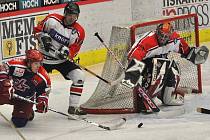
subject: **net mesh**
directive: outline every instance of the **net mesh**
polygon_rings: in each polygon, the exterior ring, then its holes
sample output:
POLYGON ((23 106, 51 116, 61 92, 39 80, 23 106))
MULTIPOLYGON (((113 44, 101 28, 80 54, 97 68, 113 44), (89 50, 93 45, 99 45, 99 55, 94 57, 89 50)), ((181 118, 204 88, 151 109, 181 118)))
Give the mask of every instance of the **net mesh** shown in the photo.
MULTIPOLYGON (((121 26, 113 26, 110 40, 109 47, 118 59, 123 65, 125 68, 127 65, 127 54, 130 49, 132 44, 137 36, 141 36, 145 33, 156 29, 157 25, 161 23, 166 21, 170 21, 174 28, 176 32, 178 32, 187 42, 191 46, 196 46, 195 23, 194 15, 189 17, 184 17, 179 19, 175 18, 156 20, 153 22, 146 22, 139 24, 133 24, 121 26), (132 27, 135 25, 135 28, 132 27)), ((137 112, 136 103, 136 95, 133 94, 132 89, 126 87, 120 84, 114 85, 116 86, 111 86, 107 84, 102 81, 100 81, 97 86, 95 91, 86 103, 85 103, 80 106, 89 113, 122 113, 137 112)), ((179 86, 180 87, 188 88, 194 91, 200 91, 198 84, 199 79, 198 74, 198 67, 186 60, 181 58, 179 54, 171 53, 169 58, 174 59, 180 65, 181 71, 181 78, 179 86)), ((107 58, 103 68, 102 77, 109 81, 114 81, 120 77, 123 71, 123 70, 110 53, 107 53, 107 58)))

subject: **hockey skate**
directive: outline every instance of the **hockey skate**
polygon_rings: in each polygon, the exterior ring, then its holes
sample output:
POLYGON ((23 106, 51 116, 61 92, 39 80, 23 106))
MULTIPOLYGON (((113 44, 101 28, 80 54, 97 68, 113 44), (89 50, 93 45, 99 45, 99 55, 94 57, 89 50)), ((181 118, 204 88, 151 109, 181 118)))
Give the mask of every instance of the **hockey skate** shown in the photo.
POLYGON ((82 110, 78 107, 69 106, 68 111, 69 114, 76 115, 86 115, 87 113, 83 110, 82 110))

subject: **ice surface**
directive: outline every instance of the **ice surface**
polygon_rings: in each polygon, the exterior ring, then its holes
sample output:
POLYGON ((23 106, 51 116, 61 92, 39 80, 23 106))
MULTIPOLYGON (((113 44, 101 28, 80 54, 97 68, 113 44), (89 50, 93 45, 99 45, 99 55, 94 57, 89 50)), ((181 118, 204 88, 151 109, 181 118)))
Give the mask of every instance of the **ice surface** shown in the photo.
MULTIPOLYGON (((203 95, 187 95, 185 99, 185 104, 183 107, 185 110, 185 114, 168 118, 161 117, 154 115, 132 114, 108 115, 86 115, 89 120, 108 125, 113 121, 110 120, 116 120, 121 117, 127 117, 127 123, 120 129, 111 131, 107 131, 82 121, 68 120, 66 117, 49 111, 48 113, 44 114, 36 113, 33 121, 28 123, 26 127, 19 129, 26 138, 28 140, 109 140, 119 140, 168 140, 205 140, 210 139, 210 115, 201 114, 196 112, 196 107, 205 107, 210 108, 210 74, 209 76, 210 68, 210 57, 202 67, 203 91, 203 95), (144 123, 141 129, 137 127, 140 122, 144 123)), ((52 92, 50 96, 50 101, 49 106, 59 111, 67 113, 68 106, 69 90, 70 82, 66 81, 59 75, 52 75, 52 92)), ((22 140, 17 134, 7 123, 1 116, 0 119, 0 140, 22 140)), ((97 84, 98 80, 93 76, 87 73, 86 81, 81 103, 84 103, 90 96, 97 84)), ((11 118, 12 106, 4 105, 0 107, 0 111, 9 119, 11 118)), ((98 65, 89 68, 99 74, 100 74, 102 66, 98 65)), ((167 110, 167 108, 163 108, 163 110, 167 110)))

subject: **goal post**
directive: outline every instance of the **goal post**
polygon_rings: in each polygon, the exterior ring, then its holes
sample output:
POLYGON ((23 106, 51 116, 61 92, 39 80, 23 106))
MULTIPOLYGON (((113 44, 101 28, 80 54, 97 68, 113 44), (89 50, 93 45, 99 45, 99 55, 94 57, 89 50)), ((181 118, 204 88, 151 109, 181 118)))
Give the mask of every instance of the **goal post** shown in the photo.
MULTIPOLYGON (((145 33, 156 29, 157 25, 164 22, 171 22, 176 32, 178 32, 186 41, 191 47, 199 47, 199 39, 198 18, 196 14, 187 14, 189 15, 184 15, 151 20, 149 21, 144 21, 139 23, 135 22, 124 25, 113 26, 110 38, 109 47, 113 52, 117 58, 123 65, 125 68, 127 65, 127 54, 134 42, 137 37, 142 35, 145 33)), ((100 80, 94 92, 87 102, 81 105, 81 108, 90 113, 96 114, 121 113, 133 113, 138 112, 138 108, 137 95, 133 94, 133 90, 127 87, 119 84, 112 86, 108 85, 100 80)), ((197 66, 193 64, 185 59, 180 57, 180 55, 176 53, 172 53, 168 58, 175 59, 177 63, 179 63, 181 70, 181 76, 179 86, 181 88, 185 88, 191 90, 196 93, 202 93, 201 70, 200 65, 197 66)), ((123 72, 123 70, 113 57, 108 51, 106 59, 101 76, 105 79, 109 81, 114 81, 120 77, 123 72)))

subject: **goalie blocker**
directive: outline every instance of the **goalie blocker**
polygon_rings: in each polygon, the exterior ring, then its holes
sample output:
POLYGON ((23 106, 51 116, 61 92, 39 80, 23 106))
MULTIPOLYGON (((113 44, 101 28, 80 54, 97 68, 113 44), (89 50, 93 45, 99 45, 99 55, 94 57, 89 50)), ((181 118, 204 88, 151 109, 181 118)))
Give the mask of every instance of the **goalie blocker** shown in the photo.
POLYGON ((168 105, 182 105, 184 102, 184 93, 176 90, 180 79, 180 72, 179 67, 172 59, 172 61, 167 59, 161 58, 153 58, 151 63, 153 63, 153 66, 152 71, 150 67, 144 67, 148 65, 135 59, 131 59, 133 60, 129 63, 127 70, 126 68, 125 77, 120 84, 122 84, 130 88, 134 88, 133 92, 135 93, 133 94, 138 94, 139 98, 138 97, 139 102, 138 107, 139 105, 140 112, 149 112, 153 111, 154 112, 158 112, 159 110, 153 99, 157 97, 157 98, 161 100, 163 104, 168 105), (149 86, 144 86, 149 83, 149 86), (152 77, 150 76, 148 75, 152 75, 152 77), (141 90, 138 89, 141 88, 141 90), (150 79, 149 81, 147 80, 150 79), (143 90, 144 92, 141 91, 143 90))

